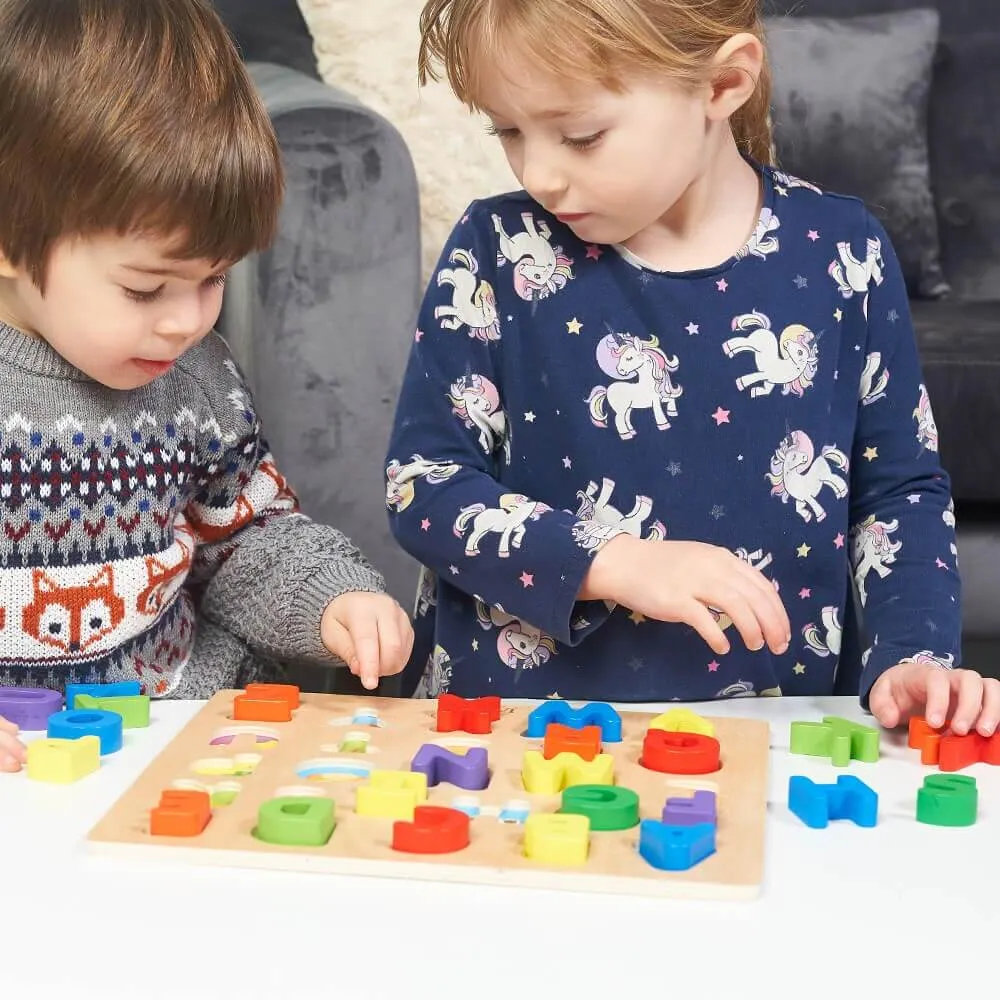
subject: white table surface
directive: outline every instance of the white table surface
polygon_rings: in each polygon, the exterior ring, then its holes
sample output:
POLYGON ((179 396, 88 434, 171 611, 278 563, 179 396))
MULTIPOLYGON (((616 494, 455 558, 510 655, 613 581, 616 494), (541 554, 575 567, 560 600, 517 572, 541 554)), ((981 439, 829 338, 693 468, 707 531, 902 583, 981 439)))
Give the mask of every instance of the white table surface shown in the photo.
POLYGON ((927 827, 915 821, 915 796, 928 769, 905 744, 905 732, 883 734, 881 761, 835 769, 828 761, 788 754, 789 722, 832 714, 865 720, 853 699, 784 699, 741 700, 693 707, 702 714, 753 716, 771 722, 772 755, 765 883, 760 899, 752 902, 694 902, 315 874, 277 873, 105 858, 86 854, 83 841, 90 828, 202 703, 156 702, 149 730, 127 731, 124 750, 104 759, 101 770, 72 786, 54 786, 0 773, 0 999, 58 996, 77 998, 331 998, 335 1000, 415 1000, 460 997, 566 997, 589 985, 602 1000, 635 997, 648 990, 660 996, 728 1000, 827 998, 852 990, 925 999, 944 992, 995 994, 1000 940, 1000 768, 978 765, 964 772, 977 778, 980 791, 979 821, 969 829, 927 827), (787 779, 794 772, 828 784, 843 772, 859 775, 879 793, 879 826, 870 830, 839 821, 822 830, 809 829, 787 810, 787 779))

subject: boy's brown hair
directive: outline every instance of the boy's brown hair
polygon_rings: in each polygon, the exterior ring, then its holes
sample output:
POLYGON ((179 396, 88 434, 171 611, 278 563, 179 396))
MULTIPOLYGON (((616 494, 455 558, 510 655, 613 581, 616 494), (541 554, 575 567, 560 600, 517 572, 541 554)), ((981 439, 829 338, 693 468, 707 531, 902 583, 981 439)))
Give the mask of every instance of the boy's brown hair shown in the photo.
POLYGON ((147 234, 178 241, 173 253, 179 258, 231 263, 267 246, 273 240, 283 189, 280 151, 272 126, 233 42, 208 0, 0 0, 0 250, 14 266, 26 269, 41 289, 53 245, 62 238, 102 233, 147 234))

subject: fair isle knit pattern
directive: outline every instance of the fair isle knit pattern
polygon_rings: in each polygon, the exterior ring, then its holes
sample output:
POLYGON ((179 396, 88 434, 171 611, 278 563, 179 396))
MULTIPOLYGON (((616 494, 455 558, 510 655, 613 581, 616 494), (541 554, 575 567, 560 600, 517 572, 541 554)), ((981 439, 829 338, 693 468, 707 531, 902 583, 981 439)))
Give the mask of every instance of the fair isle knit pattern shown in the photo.
POLYGON ((129 393, 105 388, 63 360, 45 343, 0 324, 0 370, 4 401, 0 409, 0 685, 62 687, 68 682, 107 682, 137 678, 150 696, 201 696, 245 678, 249 663, 296 657, 331 658, 318 636, 323 607, 333 598, 349 590, 382 591, 383 581, 341 532, 316 524, 299 513, 297 499, 272 460, 246 383, 222 339, 214 333, 188 352, 166 376, 129 393))

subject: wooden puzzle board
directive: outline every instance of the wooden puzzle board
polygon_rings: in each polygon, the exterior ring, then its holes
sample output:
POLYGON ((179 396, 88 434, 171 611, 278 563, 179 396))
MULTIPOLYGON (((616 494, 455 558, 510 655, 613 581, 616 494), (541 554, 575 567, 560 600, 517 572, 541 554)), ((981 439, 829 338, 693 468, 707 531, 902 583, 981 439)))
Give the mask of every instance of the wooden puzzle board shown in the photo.
POLYGON ((752 898, 759 893, 763 875, 769 736, 765 721, 709 717, 721 746, 722 768, 711 775, 674 776, 648 770, 638 764, 643 737, 654 714, 622 711, 622 741, 601 746, 615 758, 615 782, 639 793, 641 817, 659 819, 667 796, 689 796, 698 788, 717 792, 716 853, 687 871, 669 872, 651 867, 637 852, 639 829, 592 832, 588 862, 578 867, 547 866, 522 855, 523 825, 500 821, 495 812, 514 799, 530 804, 531 811, 557 811, 561 795, 531 795, 523 789, 520 773, 524 750, 541 749, 542 740, 523 737, 531 706, 505 704, 489 735, 436 732, 436 702, 304 693, 290 723, 239 723, 230 718, 235 691, 223 691, 214 696, 171 741, 88 835, 88 848, 97 852, 230 866, 438 880, 585 891, 712 898, 752 898), (456 798, 477 798, 482 812, 472 820, 470 845, 462 851, 445 855, 415 855, 391 849, 393 819, 359 816, 353 812, 355 790, 365 778, 321 772, 337 768, 409 770, 411 760, 425 742, 449 747, 486 746, 492 777, 483 791, 468 791, 446 783, 428 788, 427 804, 454 805, 456 798), (277 846, 257 840, 252 834, 260 804, 278 795, 308 793, 328 796, 335 801, 336 829, 323 847, 277 846), (153 837, 149 833, 149 811, 177 780, 240 790, 233 802, 215 807, 208 828, 196 838, 153 837), (260 757, 251 775, 197 774, 192 765, 224 767, 248 754, 260 757), (365 752, 341 752, 345 745, 357 747, 361 735, 369 738, 365 752), (378 716, 378 726, 364 723, 365 714, 378 716), (234 726, 247 730, 232 736, 234 726))

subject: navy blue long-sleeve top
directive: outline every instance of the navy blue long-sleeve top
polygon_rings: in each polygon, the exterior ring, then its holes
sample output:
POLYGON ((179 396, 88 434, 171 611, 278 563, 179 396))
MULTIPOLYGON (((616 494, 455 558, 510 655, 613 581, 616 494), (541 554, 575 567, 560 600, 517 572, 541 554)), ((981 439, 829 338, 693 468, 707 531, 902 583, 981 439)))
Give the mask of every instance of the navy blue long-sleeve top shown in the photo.
POLYGON ((859 697, 889 665, 916 658, 956 666, 960 640, 960 589, 949 478, 939 462, 937 433, 918 358, 902 276, 886 232, 861 203, 768 168, 761 168, 764 196, 758 225, 744 248, 720 266, 686 273, 660 272, 618 247, 585 244, 522 191, 475 202, 452 231, 421 309, 386 459, 386 504, 394 538, 424 567, 414 614, 420 654, 406 670, 415 693, 633 701, 700 700, 751 694, 817 695, 833 692, 852 573, 863 610, 866 640, 859 697), (656 621, 610 602, 577 599, 595 553, 621 531, 646 539, 696 540, 724 547, 759 569, 777 587, 793 626, 788 652, 748 651, 728 618, 715 612, 731 641, 731 652, 717 656, 690 625, 656 621))

